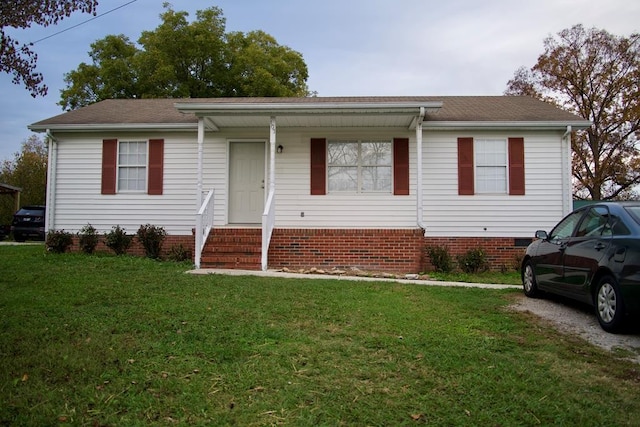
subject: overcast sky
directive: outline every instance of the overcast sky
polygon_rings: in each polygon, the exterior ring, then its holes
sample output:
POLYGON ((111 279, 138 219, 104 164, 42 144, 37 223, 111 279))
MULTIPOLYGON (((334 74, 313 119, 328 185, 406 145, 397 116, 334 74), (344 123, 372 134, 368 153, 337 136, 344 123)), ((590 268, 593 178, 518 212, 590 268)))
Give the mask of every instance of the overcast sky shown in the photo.
MULTIPOLYGON (((423 96, 432 95, 501 95, 514 72, 520 66, 531 67, 542 52, 544 38, 577 24, 604 29, 621 37, 640 31, 640 0, 542 0, 530 1, 508 0, 325 0, 318 1, 282 0, 172 0, 173 10, 189 12, 190 19, 195 19, 195 12, 215 5, 222 9, 228 31, 262 30, 274 37, 278 42, 302 54, 309 70, 308 87, 320 96, 391 95, 423 96)), ((110 34, 124 34, 136 42, 142 31, 156 29, 164 0, 137 0, 132 3, 85 24, 36 43, 34 49, 38 55, 38 70, 44 74, 50 93, 44 98, 32 98, 27 90, 12 83, 9 74, 0 74, 0 160, 11 159, 31 133, 26 129, 29 124, 61 113, 59 92, 64 86, 63 75, 89 59, 90 44, 110 34)), ((77 13, 56 25, 45 28, 35 27, 10 33, 23 42, 33 42, 90 19, 90 15, 77 13)), ((132 0, 100 0, 98 15, 128 3, 132 0)))

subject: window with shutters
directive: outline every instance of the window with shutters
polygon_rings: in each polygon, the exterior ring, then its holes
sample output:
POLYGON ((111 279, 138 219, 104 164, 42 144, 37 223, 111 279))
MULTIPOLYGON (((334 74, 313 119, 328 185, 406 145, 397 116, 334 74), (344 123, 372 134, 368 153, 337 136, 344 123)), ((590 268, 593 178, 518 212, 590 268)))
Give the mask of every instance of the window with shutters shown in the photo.
POLYGON ((391 140, 328 140, 327 145, 327 164, 328 192, 354 192, 358 193, 373 192, 381 192, 392 193, 392 179, 393 145, 391 140))
POLYGON ((474 148, 476 169, 476 193, 507 193, 507 141, 498 139, 476 139, 474 148))
POLYGON ((494 194, 525 195, 525 176, 524 137, 510 137, 506 139, 475 139, 471 137, 458 137, 458 195, 494 194))
POLYGON ((118 176, 117 181, 118 185, 117 187, 119 192, 145 192, 147 188, 147 141, 119 141, 118 148, 118 159, 117 170, 118 176))

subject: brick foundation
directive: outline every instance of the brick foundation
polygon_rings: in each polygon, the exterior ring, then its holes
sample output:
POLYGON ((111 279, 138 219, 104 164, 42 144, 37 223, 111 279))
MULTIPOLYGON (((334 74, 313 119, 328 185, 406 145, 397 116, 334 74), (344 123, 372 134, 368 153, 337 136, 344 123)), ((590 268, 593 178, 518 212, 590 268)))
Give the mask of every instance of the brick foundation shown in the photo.
MULTIPOLYGON (((463 254, 470 249, 482 248, 486 253, 491 270, 513 269, 523 255, 530 238, 465 238, 423 237, 421 229, 274 229, 269 252, 269 268, 309 269, 313 267, 323 269, 340 269, 357 268, 368 271, 396 273, 415 273, 432 271, 434 267, 430 264, 426 249, 430 246, 447 247, 452 257, 463 254)), ((163 259, 167 256, 172 247, 182 245, 189 253, 192 259, 194 255, 195 239, 193 235, 167 235, 163 243, 163 259)), ((137 256, 145 256, 144 249, 135 236, 127 254, 137 256)), ((99 252, 112 252, 104 243, 102 237, 95 251, 99 252)), ((79 252, 78 239, 74 235, 74 243, 69 251, 79 252)), ((236 228, 233 233, 242 232, 236 228)))
POLYGON ((529 238, 500 238, 494 237, 488 238, 454 237, 450 238, 440 237, 425 237, 423 247, 424 271, 429 271, 433 269, 426 252, 426 248, 431 246, 438 247, 447 247, 455 262, 457 256, 465 253, 471 249, 481 249, 485 251, 489 265, 491 270, 513 270, 521 259, 524 254, 527 244, 533 239, 529 238))
POLYGON ((405 273, 421 271, 423 238, 421 229, 395 229, 391 230, 367 229, 274 229, 269 252, 269 268, 286 268, 297 269, 313 267, 324 269, 356 267, 363 270, 405 273))
MULTIPOLYGON (((172 247, 182 245, 192 259, 194 255, 195 241, 194 236, 172 235, 167 235, 163 241, 161 258, 166 258, 172 247)), ((144 248, 136 236, 134 236, 131 245, 127 251, 127 255, 140 256, 145 256, 145 252, 144 248)), ((101 236, 94 252, 105 252, 114 253, 111 249, 105 245, 103 237, 101 236)), ((78 242, 78 236, 73 236, 73 244, 68 250, 72 252, 79 252, 80 248, 78 242)))

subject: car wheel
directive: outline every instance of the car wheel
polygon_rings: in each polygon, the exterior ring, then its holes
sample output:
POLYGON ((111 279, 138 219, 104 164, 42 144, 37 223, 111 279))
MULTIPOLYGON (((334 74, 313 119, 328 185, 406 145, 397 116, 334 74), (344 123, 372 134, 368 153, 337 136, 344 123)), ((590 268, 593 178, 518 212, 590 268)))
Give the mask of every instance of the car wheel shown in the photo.
POLYGON ((624 322, 624 318, 625 314, 624 305, 618 286, 612 276, 604 276, 598 282, 596 289, 595 307, 597 318, 602 328, 608 332, 616 332, 620 330, 624 322))
POLYGON ((524 294, 528 297, 538 297, 541 293, 538 288, 536 279, 532 264, 529 260, 525 264, 522 275, 523 286, 524 294))
POLYGON ((14 240, 17 242, 25 242, 26 240, 26 239, 23 235, 17 234, 18 235, 14 235, 14 240))

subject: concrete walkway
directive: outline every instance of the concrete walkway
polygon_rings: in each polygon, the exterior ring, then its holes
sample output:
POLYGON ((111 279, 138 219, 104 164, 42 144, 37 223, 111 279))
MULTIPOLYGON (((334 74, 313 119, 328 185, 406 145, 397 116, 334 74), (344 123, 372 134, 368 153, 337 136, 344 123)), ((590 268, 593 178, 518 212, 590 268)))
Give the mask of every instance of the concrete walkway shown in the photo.
POLYGON ((339 280, 356 281, 383 282, 391 282, 407 284, 434 286, 457 287, 469 287, 491 289, 521 289, 521 285, 486 284, 480 283, 450 282, 431 280, 410 279, 371 277, 344 275, 318 274, 308 274, 284 272, 273 270, 262 271, 244 270, 222 269, 197 269, 187 272, 191 274, 202 275, 213 274, 239 276, 251 275, 252 276, 282 278, 311 279, 339 280))

